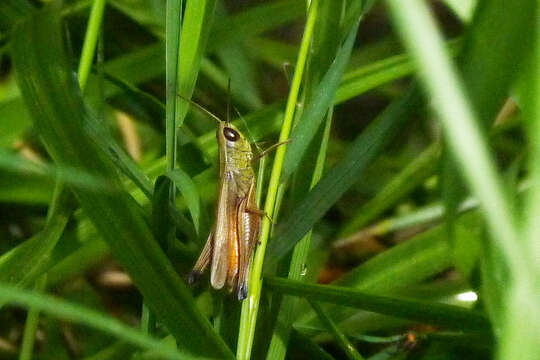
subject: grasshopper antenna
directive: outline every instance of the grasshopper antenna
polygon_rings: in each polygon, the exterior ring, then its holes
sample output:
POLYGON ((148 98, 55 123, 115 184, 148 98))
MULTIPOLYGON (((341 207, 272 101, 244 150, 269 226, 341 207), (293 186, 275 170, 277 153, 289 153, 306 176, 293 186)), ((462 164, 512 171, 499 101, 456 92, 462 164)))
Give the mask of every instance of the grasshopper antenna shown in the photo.
POLYGON ((227 93, 227 107, 226 122, 229 123, 230 123, 230 107, 231 89, 231 78, 228 78, 227 93))
POLYGON ((262 152, 262 150, 255 140, 252 133, 251 132, 246 121, 236 107, 233 106, 233 108, 238 117, 240 118, 243 124, 246 129, 247 135, 248 133, 250 143, 254 144, 257 149, 258 152, 262 152))
POLYGON ((178 98, 179 97, 190 104, 191 105, 195 107, 204 113, 211 118, 215 120, 219 123, 220 123, 224 122, 217 116, 199 104, 190 99, 187 98, 180 94, 177 94, 178 98))

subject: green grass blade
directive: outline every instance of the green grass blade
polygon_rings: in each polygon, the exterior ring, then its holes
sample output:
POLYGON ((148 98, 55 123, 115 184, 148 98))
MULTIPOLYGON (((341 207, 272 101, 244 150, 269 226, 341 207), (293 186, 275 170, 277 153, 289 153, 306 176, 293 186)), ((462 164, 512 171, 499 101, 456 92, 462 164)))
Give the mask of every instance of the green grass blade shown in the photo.
MULTIPOLYGON (((261 280, 261 275, 267 242, 270 235, 270 222, 267 218, 263 218, 259 245, 256 250, 250 275, 248 298, 243 302, 237 349, 237 359, 246 360, 250 359, 262 287, 261 280)), ((291 87, 279 138, 280 142, 287 140, 290 133, 304 71, 308 58, 310 45, 317 16, 318 0, 314 0, 310 6, 307 20, 291 87)), ((272 169, 264 210, 269 217, 273 216, 282 169, 286 151, 286 144, 277 149, 272 169)))
POLYGON ((410 320, 440 325, 456 329, 489 331, 489 322, 483 314, 456 306, 415 300, 368 294, 354 289, 329 285, 321 285, 307 284, 302 282, 272 277, 265 277, 265 285, 274 291, 307 298, 311 301, 326 302, 340 305, 360 308, 369 311, 410 320))
POLYGON ((210 324, 197 309, 188 289, 175 272, 171 264, 153 237, 138 205, 123 189, 112 161, 87 134, 84 125, 90 117, 85 110, 79 93, 71 75, 68 59, 63 48, 60 19, 50 11, 44 10, 18 26, 14 43, 13 56, 19 83, 27 105, 31 111, 36 129, 42 137, 51 156, 59 163, 79 167, 91 173, 97 173, 104 177, 116 191, 114 195, 74 189, 79 201, 85 212, 107 242, 117 260, 122 264, 144 296, 145 301, 158 318, 175 337, 184 351, 188 353, 210 356, 218 354, 226 358, 232 358, 231 352, 213 330, 210 324))
POLYGON ((106 0, 95 0, 93 3, 88 23, 85 39, 83 46, 79 67, 78 76, 79 85, 81 89, 85 89, 89 74, 91 69, 91 65, 93 61, 96 47, 100 32, 101 26, 106 0))
POLYGON ((169 347, 164 347, 160 340, 153 338, 125 325, 112 317, 82 306, 39 293, 19 289, 2 283, 0 286, 0 301, 28 308, 33 308, 47 314, 66 320, 79 323, 103 331, 132 344, 146 349, 153 350, 168 359, 175 359, 182 360, 186 358, 176 350, 169 347))
POLYGON ((419 95, 417 89, 411 89, 406 96, 388 107, 367 129, 362 132, 350 146, 342 160, 331 170, 325 176, 304 199, 301 203, 296 206, 289 216, 289 220, 282 226, 269 246, 269 255, 266 267, 274 263, 287 253, 314 225, 343 194, 351 186, 355 183, 364 169, 381 151, 407 120, 407 115, 419 106, 419 95))
MULTIPOLYGON (((166 78, 167 80, 166 87, 166 152, 167 170, 170 171, 174 169, 176 161, 176 135, 178 78, 179 60, 179 51, 182 20, 182 0, 167 0, 166 27, 166 56, 165 60, 166 66, 166 78)), ((171 189, 171 193, 174 200, 174 189, 171 189)))
POLYGON ((323 324, 334 337, 336 341, 346 355, 350 360, 362 360, 364 359, 359 353, 353 345, 341 331, 334 322, 320 305, 320 304, 315 301, 308 300, 309 302, 323 324))

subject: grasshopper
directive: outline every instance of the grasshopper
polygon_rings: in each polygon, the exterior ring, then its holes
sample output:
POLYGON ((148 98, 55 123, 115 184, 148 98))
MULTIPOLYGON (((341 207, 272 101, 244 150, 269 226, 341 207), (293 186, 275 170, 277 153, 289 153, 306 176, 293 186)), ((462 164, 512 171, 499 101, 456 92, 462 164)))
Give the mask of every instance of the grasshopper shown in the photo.
MULTIPOLYGON (((252 164, 254 157, 250 142, 244 136, 230 121, 224 121, 192 101, 184 99, 216 120, 218 125, 216 133, 219 151, 219 188, 215 222, 204 247, 188 278, 188 283, 193 284, 198 280, 209 264, 211 268, 210 282, 213 288, 220 289, 227 285, 230 291, 236 292, 238 300, 242 301, 247 297, 249 275, 251 260, 259 235, 262 217, 266 213, 259 209, 255 200, 255 176, 252 164)), ((271 148, 258 155, 258 159, 271 148)))

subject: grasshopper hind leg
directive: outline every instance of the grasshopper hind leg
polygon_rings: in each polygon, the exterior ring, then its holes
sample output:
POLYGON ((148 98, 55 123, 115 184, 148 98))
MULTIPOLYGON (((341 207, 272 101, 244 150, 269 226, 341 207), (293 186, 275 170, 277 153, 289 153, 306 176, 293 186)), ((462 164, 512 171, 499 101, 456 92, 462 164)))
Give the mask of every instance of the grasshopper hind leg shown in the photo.
POLYGON ((186 281, 190 284, 193 284, 197 282, 208 265, 209 265, 211 256, 212 249, 213 235, 213 230, 209 235, 208 239, 193 269, 189 274, 186 281))

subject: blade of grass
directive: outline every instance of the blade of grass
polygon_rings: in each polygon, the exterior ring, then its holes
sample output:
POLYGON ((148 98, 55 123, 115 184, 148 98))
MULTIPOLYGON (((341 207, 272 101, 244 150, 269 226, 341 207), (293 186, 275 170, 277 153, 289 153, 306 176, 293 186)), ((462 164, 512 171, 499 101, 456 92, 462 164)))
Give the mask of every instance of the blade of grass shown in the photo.
MULTIPOLYGON (((250 275, 248 298, 242 303, 242 309, 237 349, 237 359, 242 360, 249 360, 253 342, 262 286, 261 275, 266 246, 270 233, 270 221, 265 217, 262 222, 260 244, 256 250, 250 275)), ((313 0, 310 6, 302 40, 300 47, 298 59, 286 107, 285 114, 280 133, 279 142, 285 141, 289 138, 305 66, 309 55, 309 50, 318 8, 318 0, 313 0)), ((277 193, 287 145, 283 145, 277 149, 272 169, 264 210, 269 217, 273 216, 277 193)))
POLYGON ((320 320, 323 324, 334 337, 336 341, 339 346, 350 360, 363 360, 364 358, 359 353, 353 345, 341 331, 320 305, 315 301, 308 300, 310 304, 319 317, 320 320))
MULTIPOLYGON (((337 59, 341 57, 347 57, 347 49, 343 50, 342 45, 342 35, 335 33, 342 19, 345 2, 340 0, 331 2, 322 2, 318 10, 318 15, 315 25, 312 43, 300 103, 304 104, 295 114, 295 128, 305 114, 304 108, 308 107, 312 108, 314 102, 318 100, 318 88, 324 74, 331 72, 337 59)), ((289 203, 304 196, 321 178, 324 167, 333 114, 331 104, 325 104, 329 108, 324 108, 319 115, 326 118, 326 123, 324 127, 317 126, 316 133, 306 150, 299 167, 289 181, 283 180, 278 195, 275 207, 278 211, 274 215, 274 220, 278 222, 278 213, 283 196, 286 182, 291 182, 288 199, 289 203), (313 174, 311 178, 304 175, 309 173, 313 174)), ((272 297, 272 319, 265 318, 264 322, 273 326, 269 348, 266 353, 266 358, 270 360, 283 360, 289 350, 289 338, 293 323, 298 313, 299 298, 278 295, 272 297)), ((306 281, 308 256, 311 244, 311 231, 295 246, 290 262, 285 259, 278 267, 278 273, 287 273, 288 278, 306 281), (288 274, 286 269, 288 265, 288 274)), ((285 165, 291 149, 289 146, 285 161, 285 165)), ((353 40, 349 40, 351 48, 353 40)), ((283 179, 289 177, 284 174, 283 179)))
MULTIPOLYGON (((165 141, 166 153, 165 157, 166 165, 166 171, 171 172, 175 169, 177 158, 177 133, 178 107, 177 96, 179 89, 179 82, 181 29, 183 24, 183 0, 167 0, 166 7, 166 45, 165 58, 166 78, 165 141)), ((175 204, 176 195, 174 183, 170 182, 169 184, 167 197, 161 198, 158 193, 153 201, 153 219, 158 221, 154 222, 154 232, 158 242, 162 245, 163 249, 169 250, 175 240, 176 230, 169 211, 169 204, 175 204), (156 217, 162 214, 154 212, 159 208, 157 202, 164 200, 166 204, 161 204, 161 208, 164 212, 163 217, 159 219, 156 217)), ((153 316, 145 303, 143 303, 143 316, 145 313, 150 321, 153 316)), ((156 186, 160 186, 157 181, 156 186)))
POLYGON ((486 317, 481 313, 456 306, 409 299, 367 294, 355 289, 330 285, 321 285, 309 284, 299 281, 270 277, 265 277, 265 286, 272 290, 291 295, 305 297, 311 301, 326 302, 340 305, 360 308, 369 311, 405 319, 439 325, 456 329, 489 331, 489 323, 486 317))
POLYGON ((86 86, 91 67, 94 57, 96 47, 100 32, 101 26, 106 0, 94 0, 92 6, 89 19, 81 56, 78 73, 78 79, 80 88, 84 90, 86 86))
POLYGON ((100 330, 141 348, 152 350, 168 359, 175 359, 182 360, 186 357, 181 354, 175 349, 163 346, 160 340, 153 338, 125 325, 112 317, 82 306, 39 293, 15 288, 15 287, 0 283, 0 300, 7 303, 28 308, 33 308, 46 314, 66 320, 78 323, 100 330))
POLYGON ((61 25, 57 13, 46 9, 18 25, 15 37, 13 55, 17 78, 28 107, 32 111, 34 123, 52 156, 58 163, 76 166, 93 173, 98 173, 105 177, 113 188, 117 190, 114 196, 108 194, 74 189, 81 205, 110 247, 112 252, 129 274, 143 295, 146 303, 177 340, 186 353, 210 356, 218 354, 226 358, 233 358, 231 352, 213 330, 210 324, 198 310, 187 288, 175 272, 171 264, 153 237, 138 205, 123 189, 112 161, 86 134, 84 124, 91 117, 85 110, 79 93, 71 75, 61 36, 61 25))

